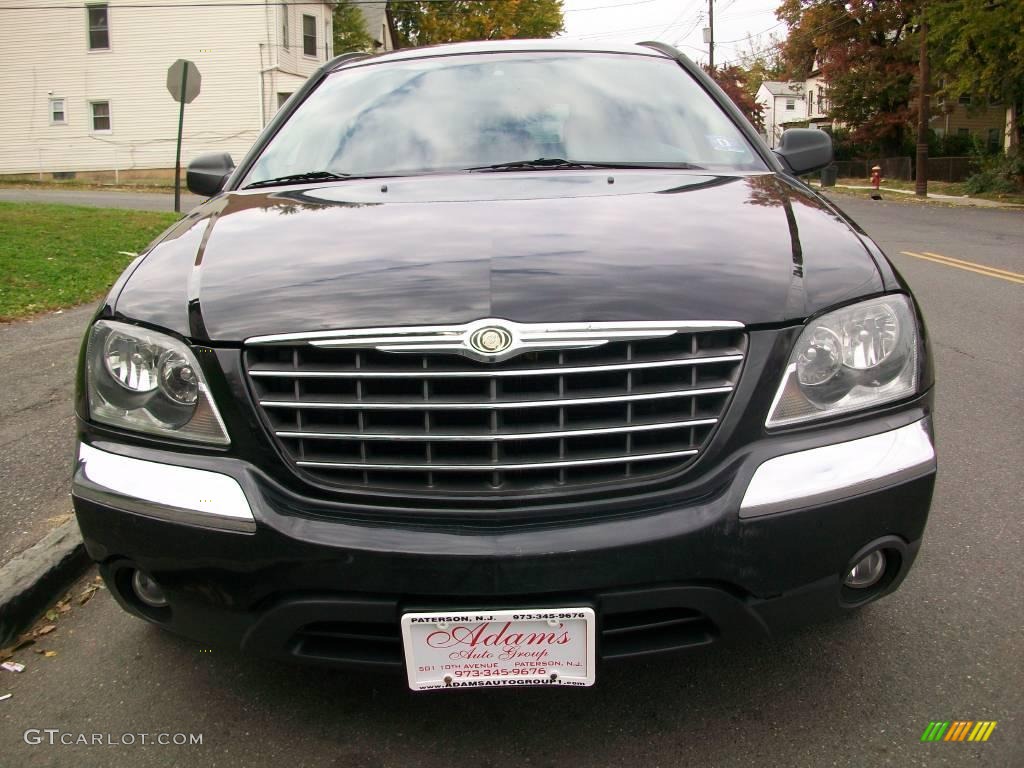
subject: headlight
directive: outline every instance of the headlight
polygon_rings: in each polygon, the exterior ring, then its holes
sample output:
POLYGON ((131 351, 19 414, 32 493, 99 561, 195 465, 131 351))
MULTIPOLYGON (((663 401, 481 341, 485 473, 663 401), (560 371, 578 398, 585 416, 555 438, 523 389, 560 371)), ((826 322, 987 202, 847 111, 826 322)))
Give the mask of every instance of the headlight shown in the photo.
POLYGON ((225 445, 231 442, 194 355, 187 345, 167 335, 122 323, 100 320, 91 329, 86 355, 88 397, 90 417, 100 423, 179 439, 225 445))
POLYGON ((783 381, 775 397, 766 424, 769 428, 821 419, 882 404, 913 394, 917 390, 919 337, 913 309, 907 296, 895 295, 865 301, 824 315, 809 323, 801 334, 791 355, 783 381))

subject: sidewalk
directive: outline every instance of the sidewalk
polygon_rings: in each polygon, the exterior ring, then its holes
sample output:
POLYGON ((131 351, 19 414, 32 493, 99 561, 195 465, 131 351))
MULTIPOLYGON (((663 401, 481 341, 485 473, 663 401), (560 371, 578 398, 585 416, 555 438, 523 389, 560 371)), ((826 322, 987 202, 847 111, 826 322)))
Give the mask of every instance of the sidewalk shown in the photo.
MULTIPOLYGON (((906 196, 920 202, 927 202, 931 201, 958 206, 1009 209, 1024 210, 1024 205, 1022 205, 966 196, 957 196, 932 193, 928 193, 926 201, 921 201, 913 190, 904 190, 883 186, 878 190, 881 192, 906 196)), ((830 189, 843 190, 852 190, 870 192, 876 191, 871 185, 859 185, 837 184, 832 187, 821 187, 820 182, 811 182, 812 186, 819 187, 824 193, 830 189)))

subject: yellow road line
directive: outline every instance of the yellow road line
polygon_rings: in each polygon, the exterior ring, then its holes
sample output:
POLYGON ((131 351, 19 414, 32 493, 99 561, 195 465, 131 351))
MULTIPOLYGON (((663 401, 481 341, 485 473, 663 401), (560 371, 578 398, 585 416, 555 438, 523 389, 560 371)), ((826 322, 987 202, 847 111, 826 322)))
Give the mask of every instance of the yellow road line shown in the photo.
POLYGON ((902 254, 975 273, 1019 284, 1024 284, 1024 275, 1019 275, 1015 273, 1002 274, 1006 270, 999 270, 970 262, 962 262, 962 260, 954 260, 949 257, 943 257, 936 254, 930 254, 905 251, 901 251, 902 254))
POLYGON ((976 267, 992 272, 1016 278, 1024 279, 1024 274, 980 264, 936 253, 932 252, 922 252, 923 254, 964 265, 976 267))

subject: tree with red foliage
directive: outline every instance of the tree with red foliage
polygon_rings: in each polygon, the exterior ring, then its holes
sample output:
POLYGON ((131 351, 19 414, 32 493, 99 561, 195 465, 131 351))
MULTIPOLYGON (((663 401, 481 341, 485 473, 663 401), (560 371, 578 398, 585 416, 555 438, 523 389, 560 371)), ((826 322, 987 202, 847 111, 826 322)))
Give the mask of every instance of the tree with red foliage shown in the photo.
POLYGON ((763 130, 763 106, 757 102, 747 88, 748 74, 745 70, 735 65, 729 65, 724 67, 719 67, 709 73, 714 80, 731 99, 758 131, 763 130))
POLYGON ((918 61, 918 37, 920 16, 923 0, 783 0, 777 11, 777 17, 791 28, 782 51, 793 78, 805 78, 818 65, 827 84, 832 117, 850 126, 854 140, 878 143, 884 151, 896 150, 902 145, 907 126, 915 116, 910 107, 918 61))

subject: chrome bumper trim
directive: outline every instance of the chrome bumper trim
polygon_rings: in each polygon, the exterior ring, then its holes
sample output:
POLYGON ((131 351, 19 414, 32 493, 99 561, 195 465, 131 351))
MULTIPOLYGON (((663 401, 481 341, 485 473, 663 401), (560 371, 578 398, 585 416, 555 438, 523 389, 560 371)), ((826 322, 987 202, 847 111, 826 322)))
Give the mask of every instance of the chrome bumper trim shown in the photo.
POLYGON ((239 483, 233 478, 222 473, 132 458, 108 452, 80 443, 73 485, 73 495, 86 500, 111 506, 124 511, 180 523, 243 532, 255 532, 256 526, 250 505, 239 483))
POLYGON ((749 518, 846 498, 900 483, 933 472, 936 467, 936 458, 927 418, 906 426, 863 438, 779 456, 766 461, 759 466, 749 484, 740 507, 740 518, 749 518))

